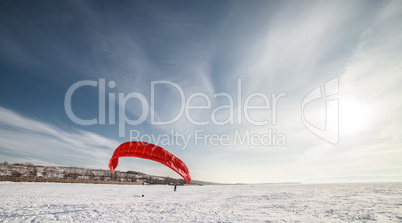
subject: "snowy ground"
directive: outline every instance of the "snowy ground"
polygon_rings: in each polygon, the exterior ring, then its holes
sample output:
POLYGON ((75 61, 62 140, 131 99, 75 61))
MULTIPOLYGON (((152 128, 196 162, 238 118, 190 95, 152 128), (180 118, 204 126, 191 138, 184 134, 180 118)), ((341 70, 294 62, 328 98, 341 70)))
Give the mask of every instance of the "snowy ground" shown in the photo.
POLYGON ((311 185, 266 185, 216 186, 179 186, 177 192, 173 192, 173 186, 101 185, 81 184, 39 183, 22 183, 0 182, 0 222, 51 222, 55 221, 74 222, 187 222, 191 221, 200 222, 343 222, 355 221, 360 222, 402 222, 402 184, 392 183, 364 184, 333 184, 311 185))

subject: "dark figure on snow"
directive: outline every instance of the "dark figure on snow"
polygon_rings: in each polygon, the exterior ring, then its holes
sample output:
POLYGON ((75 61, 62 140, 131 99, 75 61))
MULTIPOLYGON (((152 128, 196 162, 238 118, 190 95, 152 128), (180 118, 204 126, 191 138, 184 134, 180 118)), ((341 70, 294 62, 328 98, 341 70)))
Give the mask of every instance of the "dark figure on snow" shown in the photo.
POLYGON ((176 191, 177 187, 177 185, 174 185, 174 191, 176 191))

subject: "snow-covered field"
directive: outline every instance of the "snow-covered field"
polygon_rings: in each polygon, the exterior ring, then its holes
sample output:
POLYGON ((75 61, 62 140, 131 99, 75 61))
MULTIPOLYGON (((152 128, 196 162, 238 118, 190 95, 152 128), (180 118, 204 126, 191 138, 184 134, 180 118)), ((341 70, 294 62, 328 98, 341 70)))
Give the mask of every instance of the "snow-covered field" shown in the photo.
POLYGON ((52 222, 56 221, 71 222, 214 222, 346 222, 354 221, 361 222, 402 222, 402 183, 352 184, 281 185, 256 185, 220 186, 180 186, 175 193, 172 186, 98 185, 86 184, 36 183, 22 183, 0 182, 0 222, 52 222))

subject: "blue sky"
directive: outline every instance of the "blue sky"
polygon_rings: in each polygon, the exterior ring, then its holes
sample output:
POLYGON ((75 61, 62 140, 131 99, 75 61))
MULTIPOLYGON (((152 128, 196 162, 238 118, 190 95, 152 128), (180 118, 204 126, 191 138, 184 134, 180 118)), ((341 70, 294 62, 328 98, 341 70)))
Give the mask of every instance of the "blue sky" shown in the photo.
MULTIPOLYGON (((193 179, 233 183, 256 183, 294 181, 312 182, 377 181, 402 181, 401 121, 402 65, 402 4, 398 1, 128 1, 79 1, 53 2, 12 1, 0 3, 0 160, 11 162, 29 162, 48 165, 64 165, 106 169, 108 161, 119 144, 130 140, 130 131, 145 140, 162 146, 183 160, 189 168, 193 179), (308 94, 331 80, 336 80, 335 104, 331 104, 323 97, 302 108, 302 103, 308 94), (81 86, 71 95, 71 108, 75 116, 87 120, 97 118, 98 124, 82 125, 71 120, 66 112, 65 101, 68 90, 79 81, 93 81, 97 86, 81 86), (314 134, 306 127, 305 120, 321 130, 336 119, 326 119, 326 114, 336 114, 338 128, 327 133, 337 136, 337 143, 332 143, 314 134), (105 80, 105 124, 99 124, 99 85, 105 80), (244 144, 240 145, 239 140, 246 135, 270 137, 271 142, 244 144), (115 123, 110 122, 109 95, 115 99, 115 123), (172 141, 172 133, 191 139, 187 145, 172 141), (142 114, 145 119, 137 124, 119 123, 123 113, 129 120, 139 120, 142 114), (151 116, 160 122, 178 118, 170 124, 156 125, 151 116), (119 93, 123 97, 134 96, 124 104, 119 98, 119 93), (223 141, 209 140, 211 135, 228 139, 223 141), (135 96, 142 95, 144 104, 135 96), (118 134, 124 125, 124 134, 118 134), (167 140, 155 142, 158 137, 167 140), (272 102, 281 94, 276 104, 272 102), (248 105, 261 107, 244 108, 248 105), (155 107, 151 107, 153 97, 155 107)), ((162 176, 180 177, 175 173, 157 162, 123 157, 117 170, 134 170, 162 176)))

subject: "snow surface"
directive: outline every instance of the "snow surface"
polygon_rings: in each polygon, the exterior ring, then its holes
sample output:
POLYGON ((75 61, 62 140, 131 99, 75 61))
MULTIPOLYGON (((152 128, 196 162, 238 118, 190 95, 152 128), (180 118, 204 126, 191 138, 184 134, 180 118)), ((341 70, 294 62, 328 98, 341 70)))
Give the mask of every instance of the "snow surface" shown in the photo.
POLYGON ((180 186, 175 193, 172 186, 162 185, 155 186, 125 185, 66 184, 58 183, 26 183, 0 182, 0 222, 96 222, 299 222, 376 222, 402 222, 402 183, 350 184, 269 185, 180 186))

